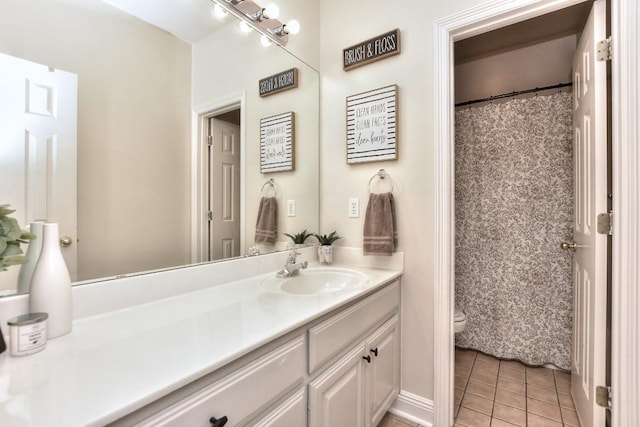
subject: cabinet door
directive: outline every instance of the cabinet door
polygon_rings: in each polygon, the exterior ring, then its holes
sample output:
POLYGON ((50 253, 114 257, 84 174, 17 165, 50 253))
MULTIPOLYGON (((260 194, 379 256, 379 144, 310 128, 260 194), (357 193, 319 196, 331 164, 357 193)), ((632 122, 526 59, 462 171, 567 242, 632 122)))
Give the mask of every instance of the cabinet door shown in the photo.
POLYGON ((366 363, 367 379, 367 392, 368 396, 366 418, 369 426, 376 426, 380 421, 397 395, 399 390, 399 327, 398 316, 396 315, 372 334, 366 343, 366 350, 371 359, 371 363, 366 363))
POLYGON ((364 343, 361 343, 328 369, 324 373, 309 384, 309 427, 364 427, 364 384, 363 355, 365 351, 364 343))

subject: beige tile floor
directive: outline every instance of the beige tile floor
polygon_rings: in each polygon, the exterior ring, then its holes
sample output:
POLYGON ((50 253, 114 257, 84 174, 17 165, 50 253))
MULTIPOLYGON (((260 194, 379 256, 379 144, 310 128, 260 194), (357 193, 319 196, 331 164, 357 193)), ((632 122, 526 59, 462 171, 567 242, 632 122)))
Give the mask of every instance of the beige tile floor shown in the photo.
POLYGON ((476 427, 501 427, 505 426, 546 427, 580 426, 573 401, 570 395, 570 375, 565 372, 544 368, 528 367, 516 361, 505 361, 474 351, 467 351, 456 349, 455 378, 455 426, 476 427))
POLYGON ((380 422, 377 427, 420 427, 419 424, 410 421, 388 412, 386 414, 380 422))

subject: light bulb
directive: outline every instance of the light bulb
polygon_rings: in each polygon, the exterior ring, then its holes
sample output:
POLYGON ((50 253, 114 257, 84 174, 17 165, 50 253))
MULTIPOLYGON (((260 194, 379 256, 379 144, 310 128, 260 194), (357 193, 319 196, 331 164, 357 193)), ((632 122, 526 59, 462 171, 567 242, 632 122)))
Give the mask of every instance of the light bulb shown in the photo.
POLYGON ((279 8, 276 4, 272 3, 269 3, 265 8, 263 13, 267 18, 272 19, 276 19, 279 15, 279 8))
POLYGON ((227 16, 229 14, 228 13, 223 7, 218 4, 215 4, 214 9, 214 14, 216 18, 221 19, 227 16))
POLYGON ((293 34, 294 35, 299 33, 300 29, 300 23, 296 20, 294 19, 289 21, 286 25, 286 29, 289 34, 293 34))
POLYGON ((266 35, 262 35, 260 39, 261 43, 264 47, 267 47, 271 45, 272 43, 272 42, 266 35))
POLYGON ((239 25, 240 29, 243 33, 248 33, 252 31, 252 28, 244 21, 240 21, 239 25))

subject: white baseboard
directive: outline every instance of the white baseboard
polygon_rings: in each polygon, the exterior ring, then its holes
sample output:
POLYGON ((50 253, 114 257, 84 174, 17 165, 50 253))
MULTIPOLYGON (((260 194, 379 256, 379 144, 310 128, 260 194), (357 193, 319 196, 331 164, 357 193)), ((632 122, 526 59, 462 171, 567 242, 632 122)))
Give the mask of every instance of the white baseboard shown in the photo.
POLYGON ((411 393, 401 389, 400 393, 389 410, 393 414, 401 417, 425 427, 433 427, 433 401, 411 393))

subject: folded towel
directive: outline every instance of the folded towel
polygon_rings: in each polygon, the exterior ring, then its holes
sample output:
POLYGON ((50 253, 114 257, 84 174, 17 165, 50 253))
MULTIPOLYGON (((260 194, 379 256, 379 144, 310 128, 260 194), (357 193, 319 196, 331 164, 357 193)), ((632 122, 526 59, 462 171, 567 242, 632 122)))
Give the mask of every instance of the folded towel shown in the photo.
POLYGON ((363 249, 364 255, 391 255, 397 248, 397 228, 395 208, 394 194, 390 193, 370 194, 365 217, 363 240, 363 249))
POLYGON ((277 235, 277 221, 278 217, 277 210, 277 201, 275 197, 262 197, 260 202, 256 224, 255 239, 255 243, 261 243, 271 245, 275 244, 277 235))

